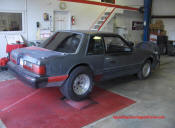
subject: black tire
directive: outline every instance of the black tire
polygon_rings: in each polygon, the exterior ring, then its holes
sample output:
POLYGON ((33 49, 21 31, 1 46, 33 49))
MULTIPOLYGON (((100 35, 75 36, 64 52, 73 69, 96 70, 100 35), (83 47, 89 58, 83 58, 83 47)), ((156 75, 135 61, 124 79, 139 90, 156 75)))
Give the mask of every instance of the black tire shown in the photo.
POLYGON ((167 48, 165 46, 163 49, 163 55, 166 55, 167 53, 167 48))
POLYGON ((147 79, 151 74, 151 70, 152 70, 151 66, 151 62, 152 61, 149 60, 145 61, 145 62, 142 66, 140 70, 137 74, 137 77, 141 80, 147 79), (143 72, 145 72, 143 70, 145 69, 143 69, 145 65, 147 65, 148 64, 150 66, 150 70, 148 74, 145 76, 143 72))
POLYGON ((61 92, 67 99, 76 101, 80 101, 87 98, 92 91, 93 87, 93 76, 91 71, 88 67, 82 66, 75 68, 70 74, 68 79, 66 81, 62 87, 60 87, 60 90, 61 92), (90 85, 88 88, 88 90, 84 93, 80 95, 76 94, 73 88, 74 86, 74 82, 76 78, 80 75, 81 75, 84 74, 89 77, 89 81, 90 85))

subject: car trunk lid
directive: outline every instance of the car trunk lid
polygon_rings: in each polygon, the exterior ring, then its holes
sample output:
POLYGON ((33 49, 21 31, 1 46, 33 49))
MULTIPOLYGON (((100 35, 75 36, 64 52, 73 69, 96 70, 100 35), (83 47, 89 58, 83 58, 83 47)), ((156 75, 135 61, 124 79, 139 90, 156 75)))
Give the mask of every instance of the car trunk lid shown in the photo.
POLYGON ((62 57, 66 55, 65 53, 55 52, 57 51, 52 51, 47 49, 36 47, 26 47, 28 48, 23 48, 15 50, 11 53, 11 59, 15 60, 18 65, 21 58, 28 61, 39 65, 44 63, 44 61, 51 57, 57 56, 62 57))

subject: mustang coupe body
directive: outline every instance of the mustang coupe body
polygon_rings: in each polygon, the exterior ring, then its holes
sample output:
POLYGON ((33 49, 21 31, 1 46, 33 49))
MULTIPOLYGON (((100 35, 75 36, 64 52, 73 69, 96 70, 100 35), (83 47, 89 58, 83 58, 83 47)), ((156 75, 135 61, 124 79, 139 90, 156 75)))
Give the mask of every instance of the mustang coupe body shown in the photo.
POLYGON ((127 41, 120 36, 116 34, 110 33, 104 33, 81 31, 61 31, 56 33, 48 39, 42 43, 40 47, 31 47, 23 48, 12 51, 8 65, 9 69, 16 74, 17 78, 23 81, 29 85, 35 88, 53 87, 55 86, 60 87, 61 92, 66 98, 77 101, 85 98, 89 95, 93 88, 93 82, 95 81, 112 79, 118 77, 126 75, 136 74, 141 79, 145 79, 151 74, 151 70, 156 67, 159 62, 159 55, 157 51, 146 50, 146 49, 135 47, 134 48, 133 43, 127 41))

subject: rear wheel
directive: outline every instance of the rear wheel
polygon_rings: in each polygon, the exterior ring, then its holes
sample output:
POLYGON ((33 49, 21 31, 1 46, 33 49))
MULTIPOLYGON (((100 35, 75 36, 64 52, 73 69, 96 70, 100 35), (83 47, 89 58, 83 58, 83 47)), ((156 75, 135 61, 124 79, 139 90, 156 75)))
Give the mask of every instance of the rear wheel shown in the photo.
POLYGON ((93 87, 92 74, 89 68, 82 66, 80 67, 79 67, 73 70, 70 75, 68 79, 66 80, 65 84, 61 87, 60 88, 61 93, 68 99, 76 101, 79 101, 84 99, 88 97, 88 96, 92 90, 93 87))
POLYGON ((151 61, 149 60, 147 60, 143 65, 141 69, 140 70, 137 75, 139 79, 143 80, 144 79, 148 78, 150 76, 151 72, 151 61))
POLYGON ((165 46, 163 49, 163 55, 166 55, 167 51, 167 48, 165 46))

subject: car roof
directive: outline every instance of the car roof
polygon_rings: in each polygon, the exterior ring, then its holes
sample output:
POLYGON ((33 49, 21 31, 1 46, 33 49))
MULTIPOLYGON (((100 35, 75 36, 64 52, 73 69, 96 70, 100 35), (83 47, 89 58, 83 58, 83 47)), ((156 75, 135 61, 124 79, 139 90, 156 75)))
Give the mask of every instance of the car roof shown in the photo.
POLYGON ((113 34, 118 35, 116 33, 108 32, 100 32, 89 30, 65 30, 63 31, 58 31, 61 32, 65 32, 78 33, 86 34, 90 35, 94 35, 98 34, 101 35, 99 34, 104 35, 115 35, 113 34))

